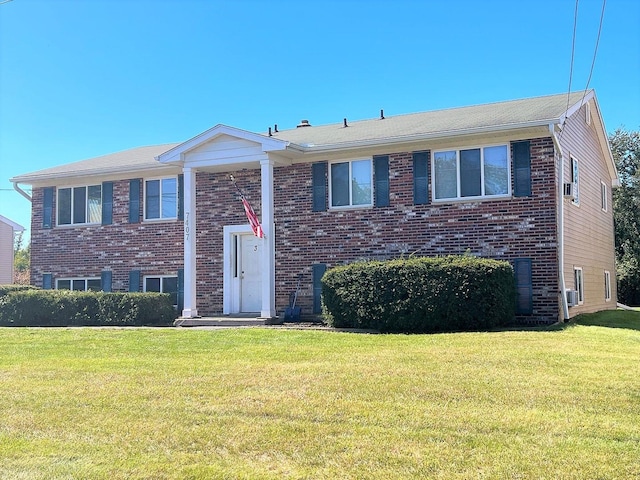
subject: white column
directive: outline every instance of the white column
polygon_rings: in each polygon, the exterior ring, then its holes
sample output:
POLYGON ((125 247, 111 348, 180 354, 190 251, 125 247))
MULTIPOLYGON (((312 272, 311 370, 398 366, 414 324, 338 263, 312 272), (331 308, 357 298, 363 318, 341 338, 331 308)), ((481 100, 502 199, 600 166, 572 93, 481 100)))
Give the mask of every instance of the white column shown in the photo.
POLYGON ((183 184, 184 206, 184 305, 182 313, 182 317, 187 318, 193 318, 198 316, 196 305, 196 171, 188 167, 183 167, 184 180, 183 184))
POLYGON ((272 319, 276 317, 275 298, 275 249, 274 200, 273 175, 274 162, 272 159, 260 160, 261 170, 261 208, 262 220, 261 224, 264 232, 262 255, 262 297, 261 318, 268 319, 272 319))

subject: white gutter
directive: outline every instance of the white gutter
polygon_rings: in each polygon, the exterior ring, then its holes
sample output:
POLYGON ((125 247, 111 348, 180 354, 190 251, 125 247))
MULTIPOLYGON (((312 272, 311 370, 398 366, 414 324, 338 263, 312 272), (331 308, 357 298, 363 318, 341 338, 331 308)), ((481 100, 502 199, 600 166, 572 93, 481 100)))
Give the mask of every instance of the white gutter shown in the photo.
POLYGON ((558 254, 559 272, 560 292, 563 315, 565 321, 569 320, 568 304, 566 294, 566 285, 564 271, 564 182, 564 157, 560 143, 555 131, 556 124, 549 124, 549 129, 554 145, 555 152, 559 157, 559 181, 558 190, 558 225, 557 229, 558 243, 558 254))
POLYGON ((19 187, 18 183, 17 182, 13 182, 13 186, 15 190, 19 193, 30 202, 32 202, 32 197, 19 187))

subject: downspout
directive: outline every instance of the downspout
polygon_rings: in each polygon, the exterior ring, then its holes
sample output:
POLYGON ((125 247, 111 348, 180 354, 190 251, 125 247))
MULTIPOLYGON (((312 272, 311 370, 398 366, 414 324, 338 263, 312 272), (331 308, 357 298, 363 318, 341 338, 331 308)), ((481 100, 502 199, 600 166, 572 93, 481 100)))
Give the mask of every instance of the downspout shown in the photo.
POLYGON ((569 316, 568 305, 566 293, 566 287, 564 271, 564 193, 563 189, 564 185, 564 157, 560 143, 555 130, 557 124, 549 124, 549 129, 554 145, 554 149, 559 158, 559 163, 558 201, 558 255, 559 271, 560 293, 564 321, 569 321, 569 316))
POLYGON ((15 190, 19 193, 30 202, 32 202, 32 197, 23 190, 20 187, 17 182, 13 182, 13 186, 15 190))

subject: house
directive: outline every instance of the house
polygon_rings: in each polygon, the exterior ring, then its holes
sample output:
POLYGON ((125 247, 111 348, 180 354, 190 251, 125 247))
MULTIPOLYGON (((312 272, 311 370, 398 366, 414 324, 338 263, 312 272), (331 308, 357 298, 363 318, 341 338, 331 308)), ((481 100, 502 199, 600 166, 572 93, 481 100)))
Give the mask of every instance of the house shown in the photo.
POLYGON ((45 288, 171 292, 184 318, 251 313, 268 320, 282 314, 300 275, 301 288, 298 300, 304 316, 321 312, 320 278, 327 268, 363 259, 386 259, 412 255, 429 256, 466 253, 509 261, 514 265, 518 292, 517 319, 526 323, 552 323, 579 313, 616 308, 614 241, 611 190, 619 181, 594 90, 405 115, 380 115, 373 119, 317 126, 305 119, 294 128, 256 133, 220 124, 182 143, 142 147, 22 175, 10 179, 19 192, 22 184, 32 186, 31 282, 45 288), (261 220, 264 238, 253 235, 231 174, 261 220))
POLYGON ((16 233, 24 231, 24 228, 18 224, 5 217, 0 214, 0 285, 13 284, 14 282, 14 242, 16 233))

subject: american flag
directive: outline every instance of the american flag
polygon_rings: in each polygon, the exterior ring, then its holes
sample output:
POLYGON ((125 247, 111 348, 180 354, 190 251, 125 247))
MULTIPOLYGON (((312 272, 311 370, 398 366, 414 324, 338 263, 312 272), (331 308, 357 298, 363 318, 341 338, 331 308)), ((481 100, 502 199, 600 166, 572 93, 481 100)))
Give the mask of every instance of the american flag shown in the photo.
POLYGON ((250 225, 253 231, 254 235, 259 238, 263 238, 264 234, 258 218, 247 199, 243 195, 241 197, 245 212, 247 216, 250 225))

